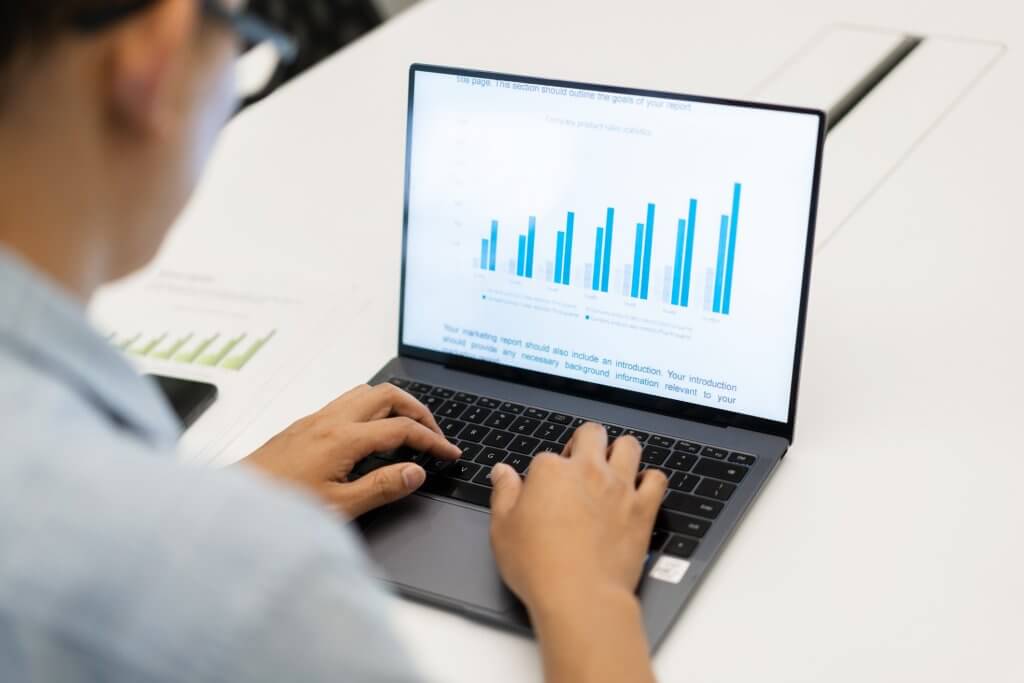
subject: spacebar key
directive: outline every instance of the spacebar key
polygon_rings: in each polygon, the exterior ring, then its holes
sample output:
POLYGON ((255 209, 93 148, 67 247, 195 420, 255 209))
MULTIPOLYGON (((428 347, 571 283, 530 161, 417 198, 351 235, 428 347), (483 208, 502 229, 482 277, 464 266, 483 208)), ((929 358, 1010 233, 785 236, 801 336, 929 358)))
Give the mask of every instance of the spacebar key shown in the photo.
POLYGON ((438 477, 429 477, 420 490, 427 493, 432 493, 452 498, 461 501, 486 507, 490 506, 491 489, 466 482, 438 477))

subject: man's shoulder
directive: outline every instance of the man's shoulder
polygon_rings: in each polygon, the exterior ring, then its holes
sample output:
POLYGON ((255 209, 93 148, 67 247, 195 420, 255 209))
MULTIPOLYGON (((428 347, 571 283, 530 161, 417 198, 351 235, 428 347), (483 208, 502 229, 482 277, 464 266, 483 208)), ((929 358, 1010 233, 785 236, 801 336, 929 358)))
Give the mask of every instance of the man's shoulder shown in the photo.
POLYGON ((0 621, 11 620, 54 642, 94 641, 86 649, 107 655, 116 652, 140 660, 128 668, 169 669, 187 651, 190 662, 181 673, 180 680, 202 680, 229 643, 235 643, 269 614, 275 613, 311 576, 364 577, 366 564, 349 531, 320 510, 314 501, 237 466, 222 471, 180 465, 171 453, 153 452, 128 435, 91 421, 74 420, 60 426, 60 442, 23 424, 0 438, 5 453, 0 464, 0 547, 4 547, 4 561, 0 563, 0 621))

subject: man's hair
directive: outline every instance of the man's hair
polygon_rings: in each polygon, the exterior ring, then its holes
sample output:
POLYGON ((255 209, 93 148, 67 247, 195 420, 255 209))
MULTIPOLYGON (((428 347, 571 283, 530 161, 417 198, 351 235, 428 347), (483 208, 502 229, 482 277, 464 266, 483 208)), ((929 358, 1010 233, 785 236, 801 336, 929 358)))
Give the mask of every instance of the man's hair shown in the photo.
POLYGON ((42 47, 74 17, 84 10, 115 6, 118 0, 0 0, 0 71, 6 71, 12 58, 23 48, 42 47))

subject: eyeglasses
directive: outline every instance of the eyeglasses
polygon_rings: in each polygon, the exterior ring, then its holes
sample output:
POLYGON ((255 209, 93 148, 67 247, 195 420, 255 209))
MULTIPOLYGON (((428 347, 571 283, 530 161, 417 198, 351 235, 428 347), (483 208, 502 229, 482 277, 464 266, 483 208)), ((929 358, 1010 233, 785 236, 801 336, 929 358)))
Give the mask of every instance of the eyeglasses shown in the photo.
MULTIPOLYGON (((294 62, 298 55, 298 46, 294 39, 282 30, 251 13, 243 10, 231 10, 212 0, 202 0, 201 7, 206 16, 226 26, 242 40, 243 52, 258 46, 261 68, 254 73, 250 69, 240 81, 239 96, 244 99, 257 99, 264 94, 273 83, 278 72, 282 67, 294 62)), ((71 27, 86 34, 98 32, 144 9, 156 0, 131 0, 107 7, 81 12, 71 18, 71 27)))

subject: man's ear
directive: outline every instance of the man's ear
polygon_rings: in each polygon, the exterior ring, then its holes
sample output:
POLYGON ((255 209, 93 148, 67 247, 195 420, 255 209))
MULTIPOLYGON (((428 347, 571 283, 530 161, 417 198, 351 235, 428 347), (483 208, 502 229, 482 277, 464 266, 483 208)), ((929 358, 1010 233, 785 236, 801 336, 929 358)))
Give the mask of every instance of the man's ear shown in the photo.
POLYGON ((108 101, 114 119, 133 133, 161 135, 173 117, 177 92, 183 73, 189 62, 188 55, 193 46, 199 14, 198 3, 193 0, 159 0, 150 7, 129 18, 110 32, 110 54, 107 71, 109 78, 108 101))

